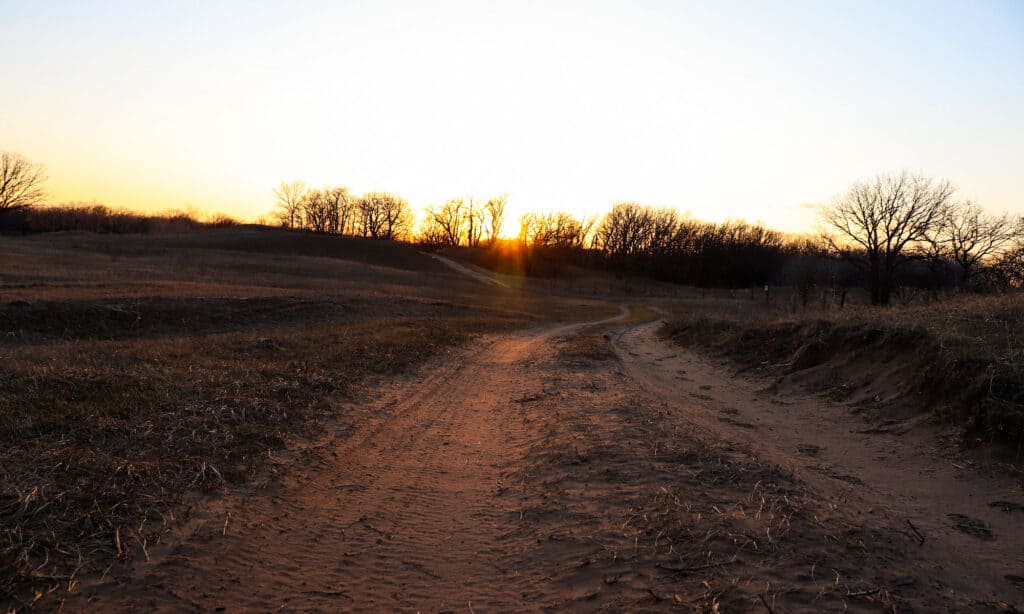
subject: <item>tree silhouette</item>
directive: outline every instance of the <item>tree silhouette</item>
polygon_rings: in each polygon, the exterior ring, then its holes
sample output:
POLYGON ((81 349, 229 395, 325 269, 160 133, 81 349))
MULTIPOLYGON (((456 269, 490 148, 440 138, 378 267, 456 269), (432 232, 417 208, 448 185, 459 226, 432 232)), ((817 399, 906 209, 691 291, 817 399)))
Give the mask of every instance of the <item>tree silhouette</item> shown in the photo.
POLYGON ((504 222, 507 199, 506 194, 488 199, 484 205, 487 221, 487 242, 493 245, 500 235, 504 222))
POLYGON ((360 198, 358 206, 360 217, 360 225, 363 236, 379 239, 398 239, 407 235, 411 229, 412 221, 412 215, 407 201, 393 194, 386 192, 369 192, 360 198))
POLYGON ((32 162, 20 154, 5 151, 0 153, 0 212, 24 209, 37 204, 45 198, 45 192, 43 185, 46 179, 42 166, 32 162))
POLYGON ((277 199, 276 205, 280 210, 278 214, 282 224, 290 228, 296 228, 302 224, 303 201, 308 191, 306 184, 300 180, 289 182, 283 182, 273 191, 277 199))
POLYGON ((951 206, 944 216, 938 235, 940 244, 945 246, 949 257, 961 267, 961 286, 969 287, 976 273, 987 260, 996 258, 1021 232, 1020 222, 1015 221, 1007 214, 996 216, 987 214, 975 203, 969 201, 951 206))
POLYGON ((880 175, 872 180, 855 183, 846 194, 821 212, 827 228, 824 239, 833 251, 841 257, 853 263, 864 271, 872 304, 887 305, 890 301, 896 269, 906 261, 906 255, 940 226, 949 206, 954 189, 948 181, 939 181, 922 175, 903 173, 893 175, 880 175))

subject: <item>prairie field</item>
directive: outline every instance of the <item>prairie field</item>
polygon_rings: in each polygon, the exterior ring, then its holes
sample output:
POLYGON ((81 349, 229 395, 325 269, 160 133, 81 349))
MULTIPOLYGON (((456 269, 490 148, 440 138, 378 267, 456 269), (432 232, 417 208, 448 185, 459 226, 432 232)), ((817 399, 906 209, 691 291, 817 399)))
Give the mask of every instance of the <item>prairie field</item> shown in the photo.
POLYGON ((455 252, 436 258, 405 244, 246 226, 175 234, 101 235, 76 232, 4 238, 0 246, 0 603, 9 610, 118 611, 244 609, 412 609, 425 603, 442 610, 936 611, 1013 611, 1021 589, 1021 397, 1021 304, 1017 295, 975 296, 882 309, 861 304, 808 306, 782 287, 766 302, 761 293, 697 289, 568 269, 555 279, 527 279, 478 267, 455 252))
MULTIPOLYGON (((273 474, 273 454, 292 440, 317 438, 328 424, 350 429, 359 419, 351 406, 372 392, 371 381, 388 379, 429 358, 441 356, 478 335, 535 325, 570 307, 554 300, 493 295, 409 246, 251 228, 176 235, 107 236, 78 233, 4 239, 0 249, 5 266, 0 274, 0 439, 1 518, 0 595, 21 597, 23 589, 74 580, 75 572, 129 557, 160 541, 179 508, 200 493, 219 492, 233 484, 266 482, 273 474)), ((600 313, 603 306, 576 300, 571 310, 600 313)))
POLYGON ((1024 1, 918 2, 430 2, 4 2, 0 4, 0 322, 0 613, 61 612, 757 613, 1017 613, 1024 607, 1024 1))

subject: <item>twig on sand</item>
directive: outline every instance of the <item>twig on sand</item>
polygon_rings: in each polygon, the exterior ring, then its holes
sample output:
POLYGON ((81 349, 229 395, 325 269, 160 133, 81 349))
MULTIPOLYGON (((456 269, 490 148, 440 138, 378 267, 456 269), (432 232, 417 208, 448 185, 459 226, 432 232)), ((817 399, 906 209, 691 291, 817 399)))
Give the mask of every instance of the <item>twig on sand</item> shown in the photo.
POLYGON ((923 545, 925 542, 925 537, 916 527, 909 519, 906 519, 907 524, 913 531, 919 539, 919 545, 923 545))
POLYGON ((115 543, 117 554, 119 557, 123 555, 123 551, 120 536, 120 527, 115 528, 115 543))
POLYGON ((679 572, 688 572, 705 570, 733 564, 739 561, 734 558, 726 561, 715 562, 697 566, 687 567, 677 567, 656 563, 656 567, 665 570, 679 572))

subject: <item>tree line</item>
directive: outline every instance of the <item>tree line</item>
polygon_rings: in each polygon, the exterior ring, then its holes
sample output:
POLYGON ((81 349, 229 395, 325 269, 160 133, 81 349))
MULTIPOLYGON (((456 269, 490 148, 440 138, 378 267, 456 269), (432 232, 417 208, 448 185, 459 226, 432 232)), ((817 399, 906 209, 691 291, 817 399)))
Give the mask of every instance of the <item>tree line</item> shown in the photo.
MULTIPOLYGON (((129 210, 117 209, 94 203, 66 203, 56 207, 33 207, 20 210, 15 220, 24 232, 36 233, 70 231, 83 231, 101 234, 128 234, 185 232, 207 228, 222 228, 235 226, 240 223, 235 219, 223 214, 205 215, 195 211, 167 211, 159 213, 147 214, 129 210)), ((0 216, 1 223, 4 216, 0 216)))
MULTIPOLYGON (((791 236, 761 225, 740 221, 704 222, 679 214, 675 209, 622 201, 601 217, 582 218, 566 212, 527 213, 520 217, 517 239, 504 240, 507 197, 457 197, 437 206, 428 206, 417 226, 408 201, 388 191, 353 195, 348 188, 332 186, 314 189, 299 181, 281 183, 275 190, 277 222, 288 228, 377 239, 415 241, 426 249, 468 247, 492 252, 482 259, 496 267, 510 257, 528 265, 517 270, 556 275, 562 264, 602 268, 623 276, 643 276, 674 283, 737 288, 780 284, 803 288, 828 285, 834 288, 865 287, 873 304, 889 304, 896 289, 907 286, 962 291, 998 287, 1024 287, 1024 218, 990 213, 971 200, 958 198, 951 182, 905 171, 857 182, 833 202, 820 208, 821 231, 817 235, 791 236)), ((150 216, 79 203, 55 208, 39 206, 45 198, 43 167, 13 152, 0 152, 0 227, 22 231, 89 230, 100 232, 146 232, 161 228, 188 228, 231 225, 237 222, 223 215, 200 222, 197 216, 181 212, 150 216)))
POLYGON ((428 206, 417 227, 408 201, 389 192, 371 192, 358 196, 345 187, 328 186, 317 189, 308 187, 303 181, 283 182, 273 190, 276 200, 275 216, 283 227, 325 233, 367 237, 377 239, 395 239, 415 241, 428 248, 491 245, 501 236, 505 218, 506 196, 498 196, 483 200, 473 196, 453 198, 439 206, 428 206))
POLYGON ((309 189, 303 181, 281 183, 274 191, 277 202, 276 216, 283 227, 326 233, 351 235, 376 239, 393 240, 411 238, 414 220, 411 209, 407 201, 389 192, 371 192, 358 196, 354 195, 345 187, 330 186, 318 189, 309 189))
POLYGON ((504 226, 507 197, 502 195, 483 200, 473 196, 458 197, 449 200, 440 206, 428 206, 419 229, 419 239, 422 244, 431 248, 464 246, 477 247, 482 244, 493 245, 500 237, 504 226))
POLYGON ((780 283, 800 288, 812 285, 842 287, 864 285, 874 305, 890 304, 895 288, 908 285, 934 290, 949 288, 961 291, 986 288, 1024 286, 1024 218, 989 213, 973 201, 956 199, 956 191, 950 182, 904 171, 854 183, 847 192, 821 210, 821 232, 814 236, 792 237, 760 225, 741 222, 708 223, 681 217, 675 210, 628 203, 616 204, 597 227, 592 244, 602 255, 605 265, 621 273, 647 275, 656 279, 705 286, 747 287, 780 283))
POLYGON ((227 227, 239 224, 234 218, 220 213, 209 215, 192 210, 174 210, 155 213, 145 213, 123 209, 116 209, 97 203, 65 203, 55 206, 43 206, 46 196, 45 186, 46 178, 43 166, 13 152, 0 152, 0 232, 33 233, 68 231, 82 231, 113 234, 164 232, 183 232, 205 228, 227 227))
POLYGON ((921 271, 924 264, 926 286, 939 287, 951 276, 953 286, 961 290, 994 285, 1022 285, 1024 274, 1020 264, 1024 258, 1024 218, 1015 218, 1007 214, 989 214, 973 201, 956 198, 956 188, 948 181, 904 172, 899 174, 879 175, 871 180, 855 182, 846 193, 822 211, 823 226, 822 242, 832 256, 852 265, 860 272, 873 304, 889 304, 901 271, 915 267, 921 271))

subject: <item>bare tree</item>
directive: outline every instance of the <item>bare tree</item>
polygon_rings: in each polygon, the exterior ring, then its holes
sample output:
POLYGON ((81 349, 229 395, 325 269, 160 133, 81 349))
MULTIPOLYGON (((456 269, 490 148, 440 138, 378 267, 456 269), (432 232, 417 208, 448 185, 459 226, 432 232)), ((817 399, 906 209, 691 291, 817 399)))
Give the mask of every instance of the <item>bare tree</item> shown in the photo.
POLYGON ((581 220, 568 213, 562 212, 555 212, 546 214, 526 213, 520 219, 520 240, 525 246, 534 247, 559 248, 565 249, 574 248, 583 248, 593 225, 593 219, 581 220))
POLYGON ((360 224, 363 236, 371 237, 377 239, 399 239, 406 235, 411 229, 412 217, 408 202, 393 194, 386 192, 372 192, 363 195, 359 201, 360 224))
POLYGON ((448 200, 442 207, 428 207, 421 233, 424 237, 429 235, 441 245, 456 246, 464 244, 471 247, 479 246, 485 238, 492 243, 500 232, 504 220, 505 196, 492 198, 482 204, 472 195, 448 200))
POLYGON ((432 250, 444 247, 448 245, 448 237, 444 230, 434 217, 435 213, 432 207, 427 207, 425 211, 425 216, 419 227, 419 241, 421 245, 432 250))
POLYGON ((928 289, 936 299, 944 286, 949 276, 950 262, 950 253, 944 236, 945 230, 945 222, 943 221, 925 234, 915 251, 915 255, 926 264, 928 272, 928 289))
POLYGON ((349 232, 354 223, 356 200, 350 193, 347 187, 330 187, 323 190, 325 200, 327 205, 329 217, 327 231, 336 234, 345 234, 349 232))
POLYGON ((1024 238, 1017 241, 1015 245, 1002 253, 995 264, 994 269, 997 277, 1004 285, 1012 287, 1024 288, 1024 238))
POLYGON ((655 212, 653 208, 634 203, 615 203, 610 213, 606 214, 597 228, 594 241, 596 247, 601 250, 613 265, 621 271, 628 274, 633 272, 637 260, 648 252, 649 244, 653 233, 655 212))
POLYGON ((598 219, 597 215, 581 219, 579 223, 579 230, 576 247, 581 248, 593 247, 595 231, 598 219))
POLYGON ((653 210, 650 217, 650 231, 648 241, 648 251, 655 255, 671 251, 673 241, 678 232, 680 224, 680 217, 676 210, 667 207, 653 210))
POLYGON ((1007 214, 996 216, 986 214, 981 207, 969 200, 949 208, 944 217, 939 236, 941 242, 946 248, 951 259, 959 265, 962 271, 961 282, 964 287, 969 287, 980 266, 991 259, 995 259, 1005 249, 1009 247, 1020 231, 1016 222, 1007 214))
POLYGON ((461 197, 447 201, 441 208, 427 208, 427 215, 431 226, 443 245, 452 246, 460 245, 464 236, 464 228, 466 220, 465 209, 465 202, 461 197))
POLYGON ((507 199, 507 195, 502 195, 488 199, 484 205, 484 209, 486 213, 487 226, 486 230, 488 243, 492 244, 499 238, 504 222, 507 199))
POLYGON ((471 247, 477 247, 480 243, 484 230, 484 209, 477 202, 475 197, 471 195, 464 198, 467 205, 465 213, 466 221, 466 244, 471 247))
POLYGON ((43 185, 46 179, 42 166, 31 161, 19 154, 11 152, 0 152, 0 212, 23 209, 39 203, 45 198, 45 191, 43 185))
POLYGON ((322 233, 328 232, 333 214, 329 188, 322 190, 311 190, 305 193, 300 202, 304 219, 304 227, 309 230, 322 233))
POLYGON ((276 205, 280 210, 278 214, 283 225, 290 228, 295 228, 302 223, 303 201, 308 189, 304 181, 298 180, 291 182, 283 182, 273 191, 277 201, 276 205))
POLYGON ((941 223, 955 190, 948 181, 938 181, 925 176, 903 172, 897 175, 881 175, 870 181, 855 183, 847 193, 821 212, 827 229, 824 239, 833 252, 865 271, 872 304, 885 305, 889 303, 893 287, 895 271, 905 260, 910 251, 941 223))

